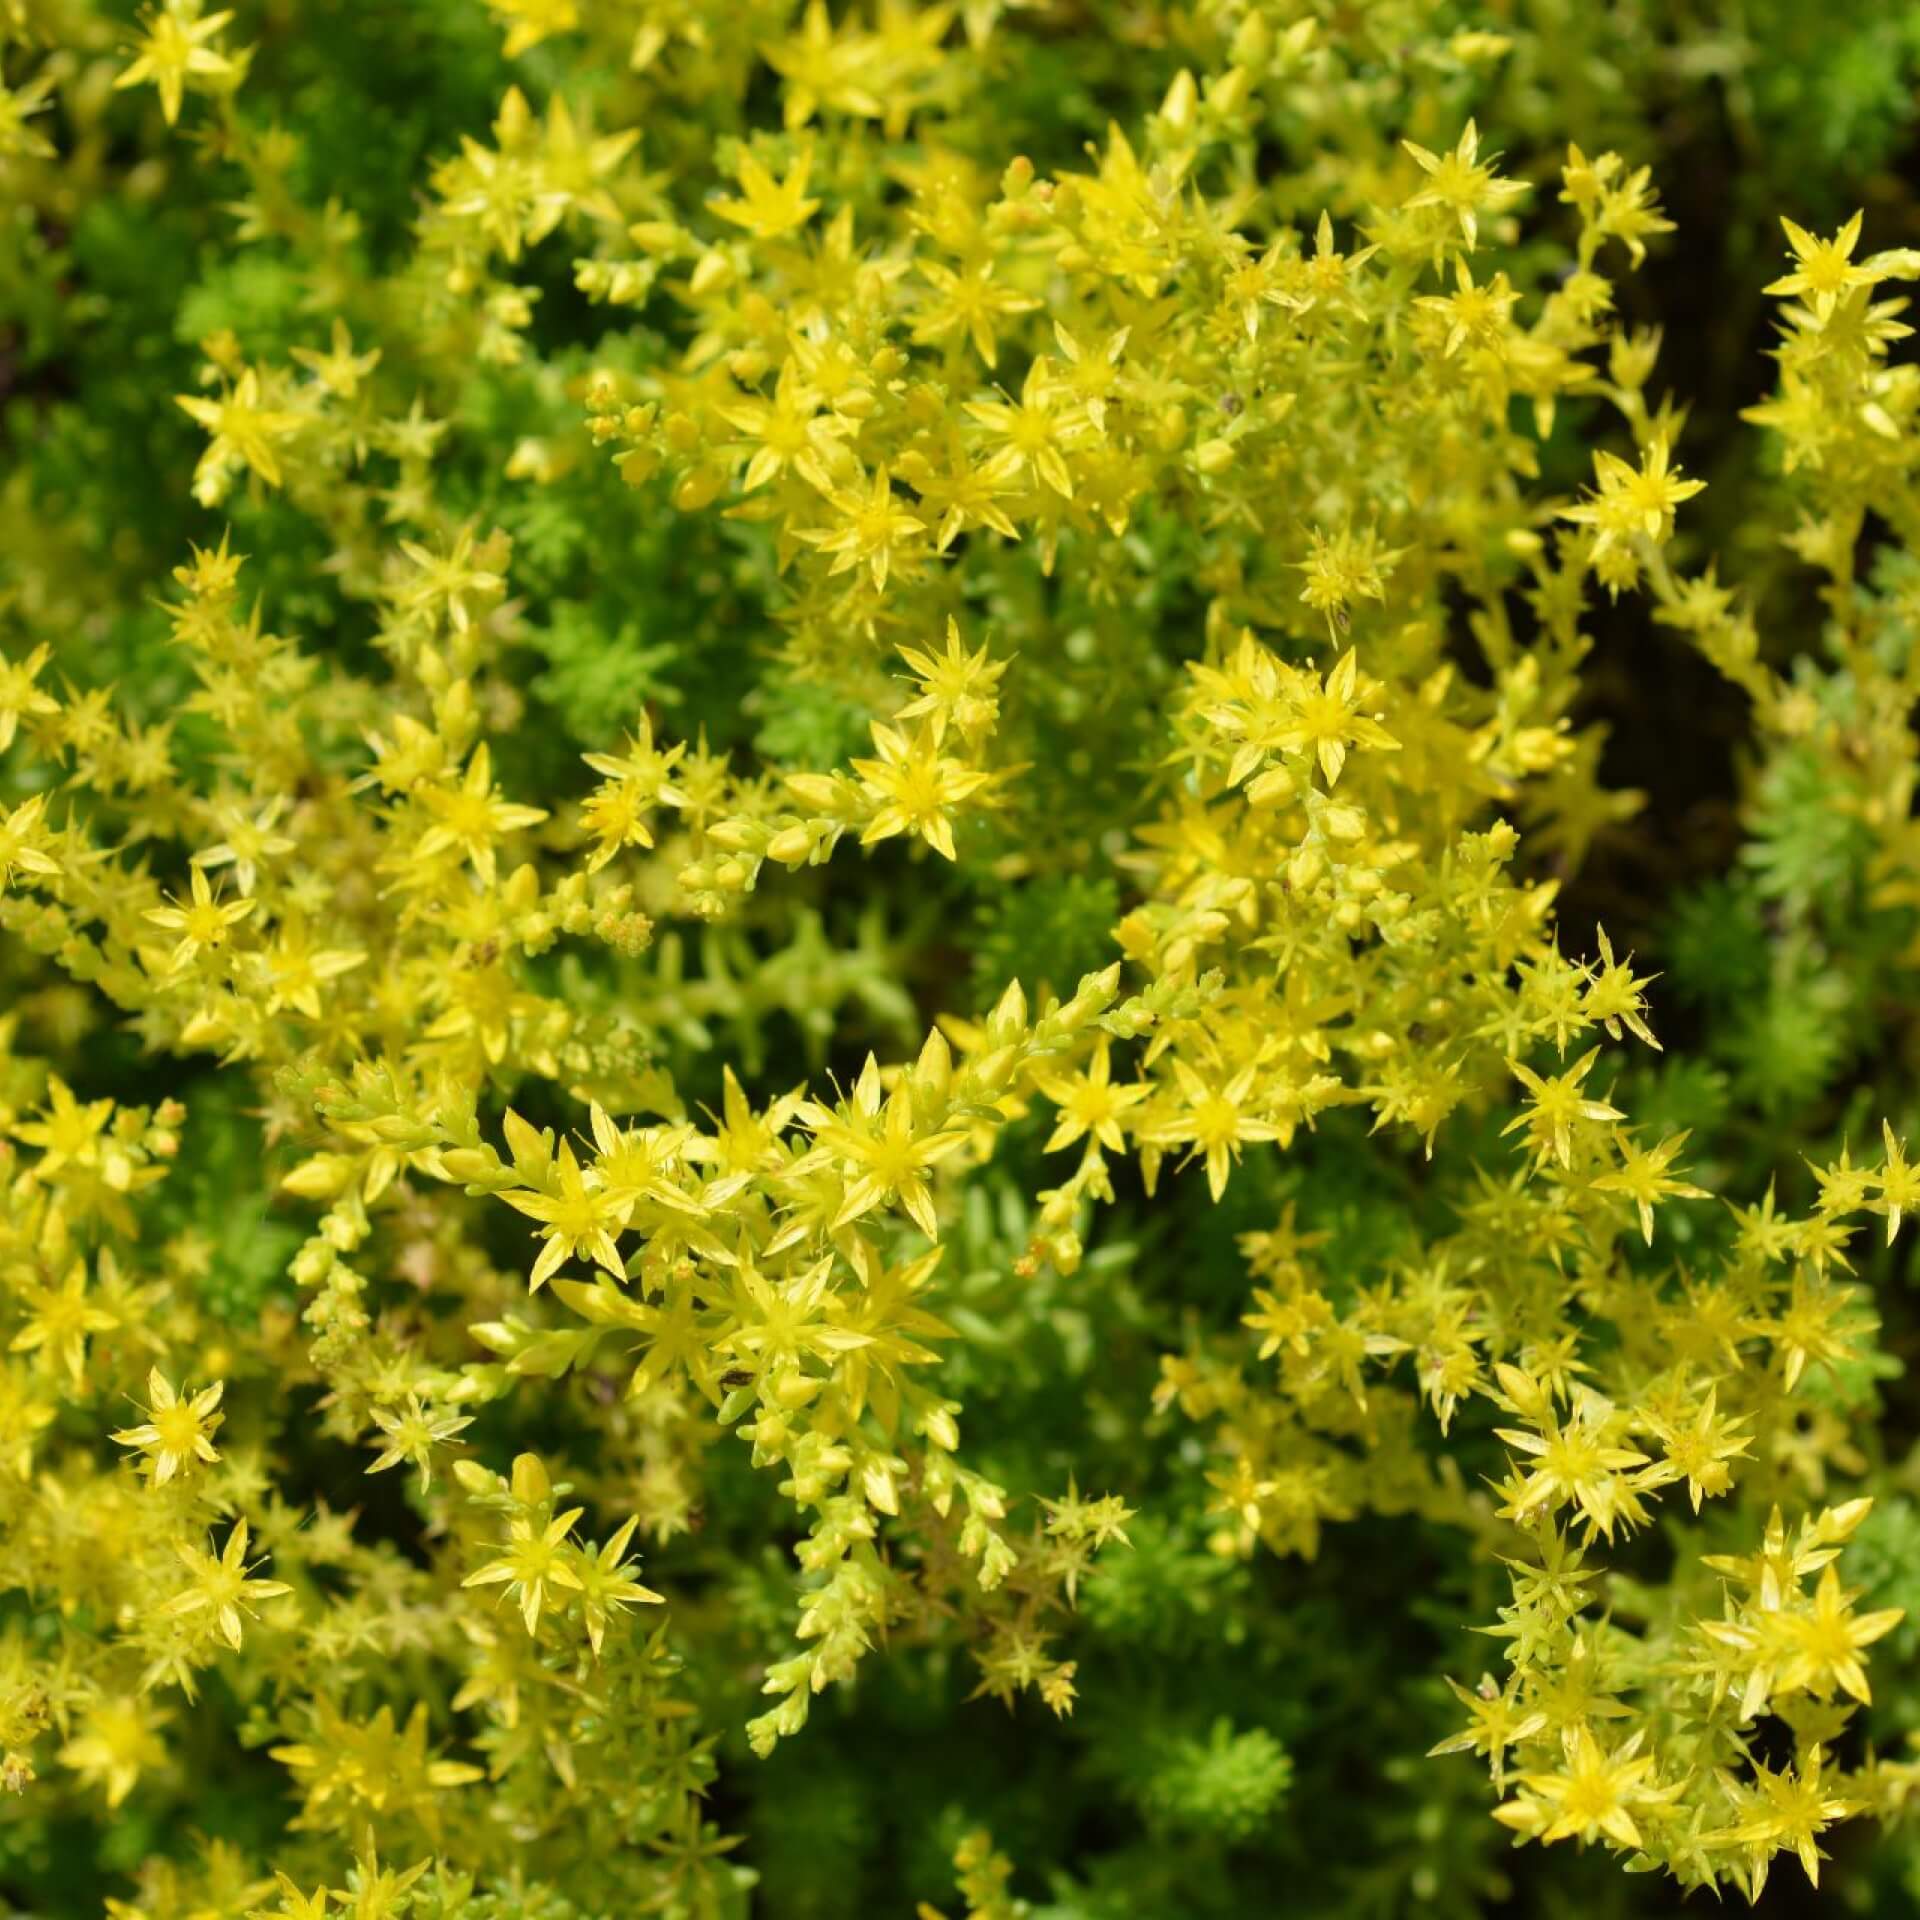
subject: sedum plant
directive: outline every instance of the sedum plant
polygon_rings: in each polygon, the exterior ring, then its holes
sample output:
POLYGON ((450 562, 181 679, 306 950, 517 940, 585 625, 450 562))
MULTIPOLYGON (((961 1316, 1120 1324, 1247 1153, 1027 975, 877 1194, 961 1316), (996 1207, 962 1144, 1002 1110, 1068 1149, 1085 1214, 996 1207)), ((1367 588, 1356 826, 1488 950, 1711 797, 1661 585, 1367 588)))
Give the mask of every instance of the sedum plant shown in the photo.
POLYGON ((1689 1893, 1899 1905, 1920 1895, 1917 1492, 1907 1220, 1917 1209, 1919 393, 1901 285, 1920 278, 1920 214, 1897 181, 1914 22, 1842 7, 1815 65, 1793 8, 1096 0, 438 0, 413 6, 0 1, 0 1891, 12 1912, 144 1920, 1022 1913, 1095 1920, 1257 1912, 1285 1884, 1316 1913, 1637 1913, 1689 1893), (1702 167, 1739 184, 1708 232, 1660 197, 1702 167))

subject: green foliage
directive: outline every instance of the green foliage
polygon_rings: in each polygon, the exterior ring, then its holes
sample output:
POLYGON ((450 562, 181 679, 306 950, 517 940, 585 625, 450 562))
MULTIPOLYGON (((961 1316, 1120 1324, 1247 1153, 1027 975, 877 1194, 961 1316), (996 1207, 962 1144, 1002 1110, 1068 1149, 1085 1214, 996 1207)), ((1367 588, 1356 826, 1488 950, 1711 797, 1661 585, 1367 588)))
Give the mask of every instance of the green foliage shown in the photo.
POLYGON ((1140 1803, 1148 1818, 1227 1842, 1245 1839, 1258 1832, 1286 1795, 1293 1767, 1283 1748, 1262 1728, 1239 1731, 1223 1716, 1204 1737, 1190 1736, 1170 1741, 1151 1757, 1150 1768, 1139 1788, 1140 1803))

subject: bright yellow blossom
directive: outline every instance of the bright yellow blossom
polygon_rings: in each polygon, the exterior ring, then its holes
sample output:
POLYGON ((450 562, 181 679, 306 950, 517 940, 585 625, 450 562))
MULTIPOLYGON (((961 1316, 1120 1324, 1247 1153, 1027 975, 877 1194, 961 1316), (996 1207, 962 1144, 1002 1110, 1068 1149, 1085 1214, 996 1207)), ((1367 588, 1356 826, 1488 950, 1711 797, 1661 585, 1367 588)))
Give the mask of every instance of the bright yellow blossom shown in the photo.
POLYGON ((220 1458, 211 1440, 223 1417, 217 1412, 225 1387, 220 1380, 183 1398, 158 1368, 149 1373, 147 1419, 139 1425, 112 1433, 115 1443, 139 1450, 157 1488, 198 1462, 211 1464, 220 1458))

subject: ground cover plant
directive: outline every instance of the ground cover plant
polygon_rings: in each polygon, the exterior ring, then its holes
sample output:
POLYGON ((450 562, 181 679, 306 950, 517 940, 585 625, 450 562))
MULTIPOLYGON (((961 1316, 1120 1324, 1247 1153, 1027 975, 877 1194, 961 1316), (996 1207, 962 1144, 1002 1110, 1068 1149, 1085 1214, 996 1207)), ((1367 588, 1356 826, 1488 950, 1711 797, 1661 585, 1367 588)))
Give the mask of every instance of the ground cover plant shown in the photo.
POLYGON ((35 1920, 554 1920, 1663 1914, 1708 1902, 1897 1914, 1920 1902, 1920 1348, 1912 1217, 1920 1208, 1920 366, 1910 348, 1920 7, 1874 0, 312 0, 0 0, 0 1903, 35 1920))

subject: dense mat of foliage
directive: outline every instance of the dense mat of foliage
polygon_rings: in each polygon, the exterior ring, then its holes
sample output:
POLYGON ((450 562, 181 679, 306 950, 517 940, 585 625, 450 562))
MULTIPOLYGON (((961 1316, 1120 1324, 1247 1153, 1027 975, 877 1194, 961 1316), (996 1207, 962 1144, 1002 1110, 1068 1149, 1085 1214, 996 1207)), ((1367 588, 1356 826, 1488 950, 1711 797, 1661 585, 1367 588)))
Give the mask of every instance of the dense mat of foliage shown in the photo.
POLYGON ((1907 351, 1920 6, 1894 0, 639 0, 0 0, 0 1906, 126 1920, 708 1920, 845 1916, 1646 1915, 1705 1888, 1775 1908, 1920 1903, 1920 1338, 1908 1217, 1920 1209, 1920 366, 1907 351))

